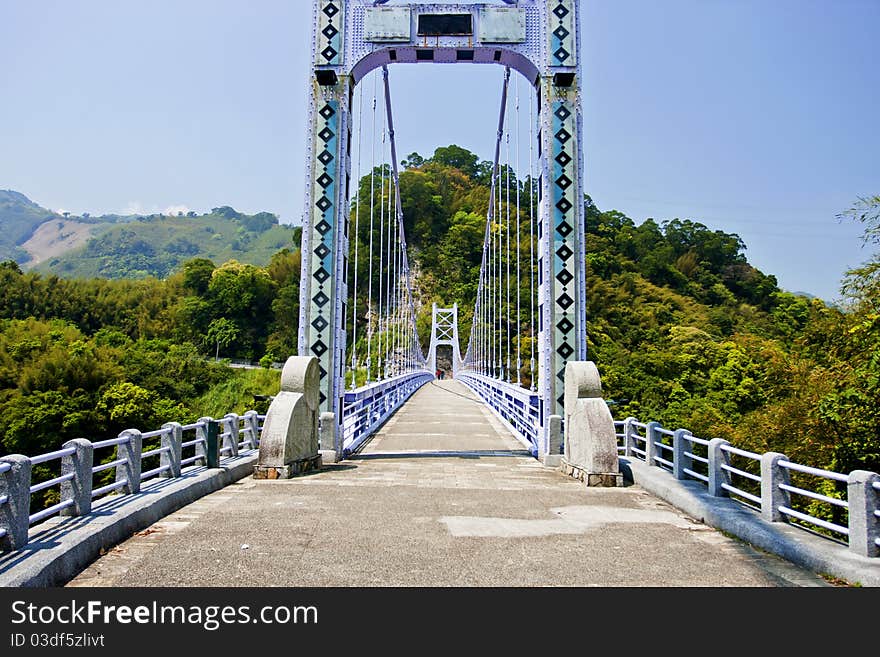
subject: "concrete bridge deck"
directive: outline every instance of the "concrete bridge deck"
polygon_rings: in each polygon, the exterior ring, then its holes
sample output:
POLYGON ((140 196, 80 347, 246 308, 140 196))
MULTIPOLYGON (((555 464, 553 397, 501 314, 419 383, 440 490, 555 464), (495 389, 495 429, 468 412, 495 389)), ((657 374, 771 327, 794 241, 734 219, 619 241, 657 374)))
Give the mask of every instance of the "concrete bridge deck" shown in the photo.
POLYGON ((757 551, 694 520, 635 485, 614 489, 590 489, 529 457, 522 446, 465 386, 453 380, 427 384, 383 427, 358 456, 311 475, 284 481, 257 481, 247 478, 184 508, 114 548, 71 581, 69 586, 738 586, 826 586, 825 580, 775 557, 757 551))

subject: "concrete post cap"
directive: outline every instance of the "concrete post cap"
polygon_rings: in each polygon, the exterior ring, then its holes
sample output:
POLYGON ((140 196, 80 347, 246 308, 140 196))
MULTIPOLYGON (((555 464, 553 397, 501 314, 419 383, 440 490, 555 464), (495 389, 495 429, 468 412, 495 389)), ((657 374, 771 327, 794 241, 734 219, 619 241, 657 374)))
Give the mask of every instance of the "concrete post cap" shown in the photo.
POLYGON ((590 398, 602 398, 602 392, 600 375, 594 361, 569 361, 566 365, 565 372, 564 403, 567 408, 572 408, 577 399, 590 398))
POLYGON ((293 356, 288 359, 283 367, 281 379, 281 392, 299 393, 303 395, 307 406, 313 411, 318 409, 319 401, 320 375, 318 358, 306 356, 293 356))

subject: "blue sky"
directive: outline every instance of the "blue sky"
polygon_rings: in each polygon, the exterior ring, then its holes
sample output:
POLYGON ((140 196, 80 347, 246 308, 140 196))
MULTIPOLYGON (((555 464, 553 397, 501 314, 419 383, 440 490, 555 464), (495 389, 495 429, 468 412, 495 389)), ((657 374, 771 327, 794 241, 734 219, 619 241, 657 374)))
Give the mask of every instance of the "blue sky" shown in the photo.
MULTIPOLYGON (((867 259, 858 227, 834 218, 860 196, 880 193, 880 102, 880 0, 583 0, 583 35, 586 187, 600 208, 621 210, 636 220, 688 218, 743 237, 751 263, 778 277, 781 287, 835 299, 843 272, 867 259)), ((177 209, 206 210, 224 203, 245 211, 271 210, 288 222, 298 222, 302 212, 311 4, 303 0, 0 0, 0 188, 17 189, 49 208, 91 213, 177 209)), ((502 69, 494 67, 416 66, 391 68, 400 155, 456 142, 490 159, 502 69)))

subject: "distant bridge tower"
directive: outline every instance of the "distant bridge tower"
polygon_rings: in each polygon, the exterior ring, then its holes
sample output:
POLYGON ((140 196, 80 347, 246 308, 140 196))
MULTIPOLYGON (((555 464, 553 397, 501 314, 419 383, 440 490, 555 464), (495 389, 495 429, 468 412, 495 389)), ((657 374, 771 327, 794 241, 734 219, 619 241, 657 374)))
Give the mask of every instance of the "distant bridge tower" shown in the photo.
POLYGON ((437 360, 436 355, 437 347, 447 345, 452 346, 453 377, 458 371, 461 361, 458 331, 457 304, 454 304, 453 308, 439 308, 435 302, 432 308, 432 329, 428 360, 429 369, 433 374, 437 369, 437 360))

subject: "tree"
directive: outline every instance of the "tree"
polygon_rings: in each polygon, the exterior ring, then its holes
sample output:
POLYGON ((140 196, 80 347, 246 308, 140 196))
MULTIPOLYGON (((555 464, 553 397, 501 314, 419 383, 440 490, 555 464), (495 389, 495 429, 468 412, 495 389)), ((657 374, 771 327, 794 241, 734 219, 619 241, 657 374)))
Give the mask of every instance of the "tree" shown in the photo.
POLYGON ((478 173, 478 165, 479 159, 477 155, 459 146, 451 145, 450 146, 437 148, 432 158, 433 162, 450 166, 458 169, 470 177, 475 178, 478 173))
POLYGON ((227 347, 235 341, 238 337, 239 331, 236 325, 231 321, 225 318, 220 318, 211 322, 208 328, 207 337, 208 341, 216 344, 215 360, 219 360, 219 351, 221 346, 227 347))
POLYGON ((417 168, 422 166, 425 162, 425 160, 420 154, 416 152, 411 152, 402 162, 402 164, 405 169, 417 168))

